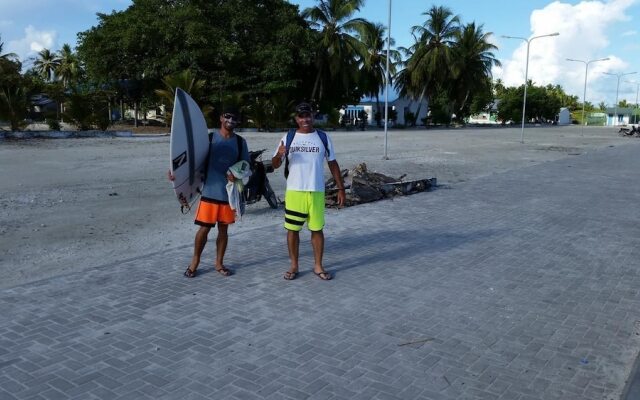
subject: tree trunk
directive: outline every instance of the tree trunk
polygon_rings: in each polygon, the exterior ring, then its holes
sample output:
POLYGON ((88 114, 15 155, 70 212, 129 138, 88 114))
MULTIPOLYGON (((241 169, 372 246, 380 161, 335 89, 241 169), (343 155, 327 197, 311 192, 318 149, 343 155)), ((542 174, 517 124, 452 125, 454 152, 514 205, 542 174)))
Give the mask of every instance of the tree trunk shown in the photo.
POLYGON ((316 94, 318 90, 321 76, 321 71, 318 71, 317 77, 316 78, 311 96, 311 100, 316 100, 316 94))
MULTIPOLYGON (((418 101, 418 105, 415 116, 416 120, 417 121, 419 117, 422 105, 422 102, 424 98, 424 92, 422 92, 419 97, 418 101)), ((426 126, 426 122, 424 125, 426 126)))
POLYGON ((377 126, 380 127, 382 126, 381 122, 384 117, 381 113, 380 106, 379 95, 380 94, 376 93, 376 100, 377 110, 379 118, 377 119, 376 120, 377 126))
POLYGON ((138 102, 136 101, 134 101, 134 127, 138 128, 138 102))

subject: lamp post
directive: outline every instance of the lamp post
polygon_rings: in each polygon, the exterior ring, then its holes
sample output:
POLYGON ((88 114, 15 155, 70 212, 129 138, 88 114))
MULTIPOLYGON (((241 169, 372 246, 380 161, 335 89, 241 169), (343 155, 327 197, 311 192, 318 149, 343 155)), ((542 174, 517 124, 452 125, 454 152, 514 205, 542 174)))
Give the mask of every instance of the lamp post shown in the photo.
POLYGON ((638 106, 638 93, 640 89, 640 84, 639 82, 631 81, 626 81, 627 83, 631 83, 636 85, 637 86, 636 95, 636 113, 634 113, 634 124, 637 124, 638 106))
POLYGON ((617 83, 616 96, 614 112, 614 117, 613 126, 617 125, 618 116, 617 112, 618 102, 619 87, 620 79, 623 76, 628 75, 635 74, 638 72, 620 73, 616 74, 612 73, 603 72, 603 74, 609 75, 618 77, 617 78, 617 83))
POLYGON ((391 26, 391 8, 392 0, 388 0, 388 20, 387 41, 386 60, 385 83, 385 111, 384 116, 385 120, 384 125, 384 152, 383 159, 388 160, 388 155, 387 151, 388 145, 388 102, 389 80, 389 68, 390 48, 390 44, 391 36, 390 38, 391 26))
POLYGON ((609 60, 608 56, 607 58, 595 59, 587 61, 567 58, 566 60, 569 61, 580 62, 585 64, 585 76, 584 81, 583 98, 582 115, 582 119, 581 136, 584 132, 584 126, 586 125, 585 114, 586 93, 587 81, 588 65, 593 62, 609 60))
POLYGON ((560 34, 556 31, 555 33, 543 35, 535 36, 528 39, 523 37, 507 36, 502 36, 503 38, 514 39, 519 39, 524 41, 527 43, 526 62, 525 75, 524 92, 523 103, 522 118, 521 139, 521 143, 524 143, 524 135, 525 115, 526 105, 527 91, 528 71, 529 53, 530 43, 535 39, 543 37, 557 36, 560 34))

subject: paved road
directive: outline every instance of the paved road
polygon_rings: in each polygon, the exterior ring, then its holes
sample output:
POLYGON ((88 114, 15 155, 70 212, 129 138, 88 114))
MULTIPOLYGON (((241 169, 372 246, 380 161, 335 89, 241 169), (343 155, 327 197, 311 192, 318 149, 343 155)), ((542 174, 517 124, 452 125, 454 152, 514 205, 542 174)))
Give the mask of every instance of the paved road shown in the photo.
POLYGON ((189 261, 190 244, 157 251, 150 242, 148 255, 84 271, 0 291, 0 399, 431 399, 586 400, 619 399, 640 347, 639 144, 608 148, 470 181, 421 195, 328 212, 326 266, 337 275, 332 282, 322 282, 310 272, 312 260, 307 235, 303 235, 302 268, 308 271, 291 283, 281 279, 287 265, 284 236, 279 225, 233 234, 228 262, 237 274, 226 279, 208 269, 193 281, 180 276, 189 261))

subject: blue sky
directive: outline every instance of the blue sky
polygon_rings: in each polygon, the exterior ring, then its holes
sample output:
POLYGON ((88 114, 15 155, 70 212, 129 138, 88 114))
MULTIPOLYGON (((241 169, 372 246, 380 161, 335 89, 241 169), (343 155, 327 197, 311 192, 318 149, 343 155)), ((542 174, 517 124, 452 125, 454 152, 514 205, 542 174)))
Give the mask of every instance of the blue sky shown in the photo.
MULTIPOLYGON (((587 101, 597 104, 602 101, 610 105, 615 102, 617 78, 603 73, 619 73, 638 72, 621 78, 618 97, 635 104, 638 85, 627 81, 640 82, 640 0, 549 1, 545 0, 451 0, 436 2, 421 0, 392 0, 391 34, 398 46, 410 46, 413 42, 410 32, 411 26, 423 24, 425 17, 421 14, 433 5, 445 5, 461 17, 462 21, 483 24, 485 32, 493 32, 492 41, 499 49, 495 54, 504 66, 494 70, 494 78, 500 78, 509 86, 520 85, 524 80, 526 45, 525 41, 501 38, 503 35, 524 37, 531 37, 556 32, 561 34, 556 37, 534 39, 530 44, 529 77, 537 84, 560 84, 569 93, 582 99, 585 67, 583 63, 565 61, 568 58, 587 60, 609 57, 609 61, 590 63, 588 76, 587 101)), ((65 42, 75 46, 77 33, 97 24, 96 13, 127 9, 132 0, 0 0, 0 33, 5 52, 15 52, 27 63, 42 47, 57 51, 65 42)), ((388 16, 388 0, 366 0, 365 5, 358 16, 386 25, 388 16)), ((289 0, 302 9, 316 4, 316 0, 289 0)))

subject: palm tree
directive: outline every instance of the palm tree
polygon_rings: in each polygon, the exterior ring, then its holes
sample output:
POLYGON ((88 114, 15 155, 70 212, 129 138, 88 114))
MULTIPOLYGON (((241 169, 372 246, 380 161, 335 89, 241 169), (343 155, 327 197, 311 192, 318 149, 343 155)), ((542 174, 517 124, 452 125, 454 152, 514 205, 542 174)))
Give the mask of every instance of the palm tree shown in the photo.
POLYGON ((494 90, 494 94, 499 98, 501 96, 505 89, 505 87, 504 83, 502 79, 498 78, 499 79, 496 79, 493 85, 494 90))
POLYGON ((401 60, 397 62, 395 66, 400 71, 397 71, 394 77, 394 87, 402 97, 407 97, 415 99, 424 95, 424 88, 419 88, 412 86, 410 70, 408 72, 407 65, 413 54, 414 45, 409 48, 402 47, 398 47, 398 51, 401 55, 401 60))
MULTIPOLYGON (((69 44, 65 43, 59 52, 54 55, 57 60, 57 64, 54 73, 55 79, 62 82, 63 91, 56 96, 55 97, 59 104, 59 109, 56 111, 64 115, 65 111, 65 105, 63 101, 64 96, 60 96, 60 94, 64 94, 64 91, 70 87, 70 83, 75 81, 79 78, 80 70, 80 62, 76 54, 74 54, 69 44)), ((57 91, 53 88, 51 88, 52 91, 57 91)))
POLYGON ((416 115, 420 115, 421 109, 426 92, 425 86, 414 85, 411 79, 411 73, 407 68, 408 63, 411 59, 413 55, 413 50, 411 49, 416 47, 414 46, 409 48, 401 47, 397 48, 400 55, 401 53, 400 60, 395 64, 396 69, 401 69, 394 75, 394 86, 400 96, 408 98, 418 103, 418 107, 416 111, 416 115))
MULTIPOLYGON (((0 74, 9 73, 13 71, 18 71, 22 68, 19 62, 18 57, 15 53, 3 53, 4 42, 3 44, 0 36, 0 74)), ((0 79, 2 81, 9 79, 11 79, 4 75, 4 79, 0 79)))
POLYGON ((15 54, 11 53, 2 54, 2 44, 0 41, 0 85, 6 82, 10 82, 14 80, 14 75, 20 75, 21 65, 17 59, 17 55, 16 57, 15 54))
POLYGON ((60 59, 56 53, 52 53, 49 49, 42 49, 38 54, 33 64, 35 70, 44 80, 48 81, 52 81, 55 76, 57 70, 60 63, 60 59))
POLYGON ((4 87, 0 88, 0 119, 9 121, 11 130, 14 131, 22 129, 27 125, 26 118, 29 106, 29 98, 26 87, 21 86, 16 86, 12 87, 4 87))
POLYGON ((15 53, 7 53, 3 54, 4 41, 3 43, 1 40, 1 35, 0 37, 0 60, 15 61, 17 61, 18 57, 15 53))
POLYGON ((399 84, 409 86, 404 88, 405 92, 417 96, 424 94, 431 98, 435 95, 442 83, 447 81, 450 76, 450 68, 452 61, 452 48, 455 44, 456 35, 459 30, 460 17, 452 13, 450 9, 442 6, 438 7, 434 6, 422 15, 427 15, 427 20, 420 26, 413 26, 411 32, 417 42, 406 51, 410 58, 406 62, 406 67, 401 77, 399 84))
POLYGON ((64 88, 68 88, 71 81, 76 80, 80 72, 79 61, 77 57, 73 52, 69 44, 64 44, 59 52, 57 56, 59 61, 55 74, 57 79, 62 81, 64 88))
POLYGON ((450 90, 450 99, 456 103, 456 114, 461 116, 463 108, 467 107, 470 101, 475 94, 490 92, 490 85, 493 67, 502 65, 495 57, 493 51, 498 48, 488 41, 492 33, 483 33, 483 25, 477 26, 474 22, 466 25, 456 33, 456 41, 452 48, 452 76, 450 90))
MULTIPOLYGON (((370 97, 376 97, 377 111, 380 116, 381 111, 380 108, 379 93, 386 83, 385 77, 387 60, 385 35, 386 29, 384 25, 379 23, 375 24, 370 24, 360 37, 360 39, 367 49, 367 51, 363 60, 360 72, 361 86, 364 94, 370 97)), ((395 66, 401 59, 399 50, 390 50, 389 79, 396 74, 396 70, 395 66)), ((395 45, 392 38, 389 45, 395 45)))
MULTIPOLYGON (((246 117, 260 130, 266 131, 279 126, 286 126, 288 122, 292 117, 291 111, 296 103, 284 92, 269 94, 267 97, 259 96, 244 101, 245 106, 242 109, 246 117)), ((232 98, 228 103, 235 103, 232 98)), ((242 99, 237 100, 242 102, 242 99)))
MULTIPOLYGON (((202 79, 197 79, 195 75, 189 70, 185 70, 180 72, 165 76, 162 80, 166 88, 162 89, 156 89, 155 92, 163 101, 165 105, 165 121, 169 126, 171 123, 171 118, 175 97, 176 88, 181 88, 197 101, 203 97, 204 93, 203 89, 206 83, 206 81, 202 79)), ((212 106, 200 106, 204 115, 208 115, 212 110, 212 106)))
POLYGON ((364 35, 365 30, 370 23, 362 18, 350 18, 364 5, 364 0, 319 0, 319 5, 305 9, 302 14, 310 23, 311 27, 319 31, 320 35, 316 60, 317 73, 311 95, 312 100, 322 99, 328 85, 338 82, 348 88, 350 87, 349 83, 355 79, 356 58, 364 59, 367 49, 355 34, 364 35))

